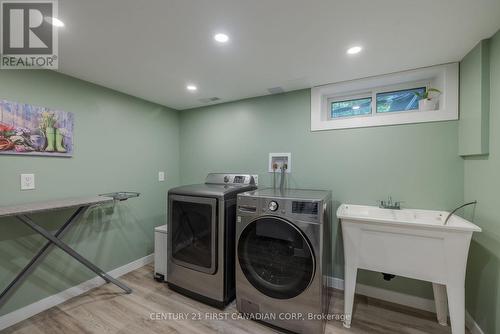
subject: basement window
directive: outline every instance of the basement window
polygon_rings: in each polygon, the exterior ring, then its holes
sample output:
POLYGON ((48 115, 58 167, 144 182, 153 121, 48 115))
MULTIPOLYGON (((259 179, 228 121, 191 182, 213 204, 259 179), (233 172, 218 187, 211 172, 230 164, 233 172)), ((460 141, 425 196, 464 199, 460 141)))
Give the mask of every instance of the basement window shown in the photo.
POLYGON ((448 64, 356 80, 311 88, 311 131, 404 124, 453 120, 458 119, 458 63, 448 64), (437 89, 442 92, 433 96, 431 109, 428 103, 420 103, 420 96, 429 88, 437 89))

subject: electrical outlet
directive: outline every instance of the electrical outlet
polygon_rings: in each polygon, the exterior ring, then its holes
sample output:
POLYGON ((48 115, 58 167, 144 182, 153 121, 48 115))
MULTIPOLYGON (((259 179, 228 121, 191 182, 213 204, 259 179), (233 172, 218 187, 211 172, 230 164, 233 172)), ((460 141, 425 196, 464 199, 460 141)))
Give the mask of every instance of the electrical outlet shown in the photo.
POLYGON ((166 175, 164 171, 159 171, 158 174, 158 181, 161 182, 165 181, 166 177, 166 175))
POLYGON ((277 165, 276 172, 281 172, 281 167, 286 164, 287 165, 286 172, 287 173, 291 173, 291 153, 269 153, 269 162, 268 169, 269 173, 274 171, 273 166, 275 164, 277 165))
POLYGON ((258 174, 253 174, 255 175, 252 175, 254 179, 255 185, 258 186, 258 174))
POLYGON ((21 174, 20 179, 21 190, 34 190, 35 188, 35 175, 33 174, 21 174))

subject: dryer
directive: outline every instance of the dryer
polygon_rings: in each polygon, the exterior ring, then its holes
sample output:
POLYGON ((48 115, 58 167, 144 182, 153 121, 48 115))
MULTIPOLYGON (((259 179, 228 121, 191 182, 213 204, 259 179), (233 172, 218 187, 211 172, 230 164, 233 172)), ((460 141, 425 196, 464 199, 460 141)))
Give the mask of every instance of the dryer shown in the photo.
POLYGON ((331 203, 331 192, 318 190, 305 190, 289 189, 282 192, 271 188, 239 194, 237 203, 236 246, 236 298, 238 311, 273 326, 297 333, 323 333, 327 317, 330 297, 327 283, 332 264, 330 211, 331 203))
POLYGON ((235 298, 235 279, 234 275, 235 259, 236 194, 256 188, 253 176, 241 174, 210 173, 203 184, 187 185, 171 189, 168 194, 168 240, 167 283, 171 289, 216 307, 223 308, 235 298))

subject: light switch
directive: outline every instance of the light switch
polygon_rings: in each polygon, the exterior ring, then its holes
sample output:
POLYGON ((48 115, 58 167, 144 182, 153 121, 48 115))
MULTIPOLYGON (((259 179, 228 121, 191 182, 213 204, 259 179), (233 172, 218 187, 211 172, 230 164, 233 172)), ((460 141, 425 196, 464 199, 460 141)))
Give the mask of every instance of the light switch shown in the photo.
POLYGON ((165 181, 166 175, 165 177, 165 173, 164 171, 160 171, 159 173, 158 171, 158 181, 161 182, 165 181))
POLYGON ((34 190, 35 188, 35 175, 33 174, 21 174, 21 181, 20 179, 21 185, 21 190, 34 190))

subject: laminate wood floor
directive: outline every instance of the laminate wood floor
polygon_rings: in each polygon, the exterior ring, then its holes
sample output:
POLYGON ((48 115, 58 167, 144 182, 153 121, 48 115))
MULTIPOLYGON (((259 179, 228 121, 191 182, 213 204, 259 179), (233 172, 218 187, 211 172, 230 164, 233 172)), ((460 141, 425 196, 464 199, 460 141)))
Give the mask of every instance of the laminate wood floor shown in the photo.
MULTIPOLYGON (((153 266, 147 265, 120 278, 134 290, 134 294, 124 295, 112 285, 108 284, 95 289, 4 330, 2 334, 114 333, 124 334, 129 333, 229 333, 234 334, 257 333, 275 333, 277 332, 255 321, 238 319, 233 320, 230 315, 228 320, 206 319, 197 321, 180 319, 174 320, 151 320, 151 314, 155 315, 159 313, 165 315, 183 313, 192 314, 219 313, 221 311, 183 296, 168 289, 166 285, 152 280, 153 266)), ((410 334, 431 333, 451 333, 450 327, 439 326, 434 314, 397 305, 358 295, 355 302, 355 310, 351 329, 345 329, 340 321, 328 321, 325 332, 329 334, 359 334, 364 333, 377 334, 406 333, 410 334)), ((331 313, 341 314, 343 310, 342 292, 334 290, 330 309, 331 313)), ((233 302, 224 312, 231 314, 237 312, 233 302)))

